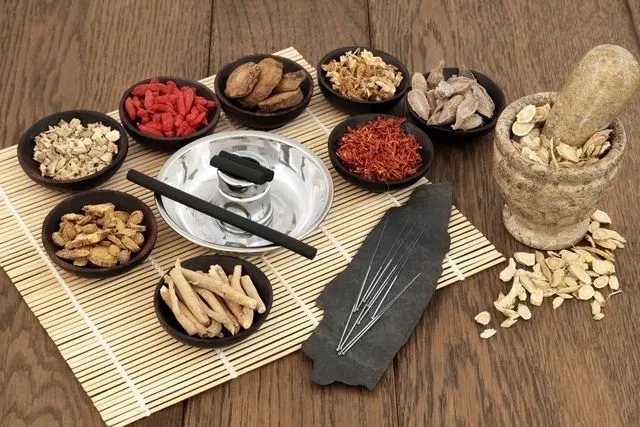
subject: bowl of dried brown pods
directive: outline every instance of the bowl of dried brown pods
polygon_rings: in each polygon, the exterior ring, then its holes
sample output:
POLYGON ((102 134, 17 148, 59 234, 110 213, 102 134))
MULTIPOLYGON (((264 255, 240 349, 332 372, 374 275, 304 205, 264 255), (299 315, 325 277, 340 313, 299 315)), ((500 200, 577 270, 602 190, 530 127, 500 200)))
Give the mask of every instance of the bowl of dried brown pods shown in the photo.
POLYGON ((435 139, 442 139, 448 142, 464 141, 484 135, 496 126, 498 117, 504 108, 506 103, 505 96, 501 88, 489 77, 475 70, 471 70, 462 65, 458 67, 444 67, 444 60, 437 67, 426 74, 413 73, 411 89, 406 96, 408 110, 413 122, 423 129, 431 137, 435 139))
POLYGON ((117 171, 124 161, 128 150, 128 140, 126 131, 119 122, 107 115, 96 111, 82 110, 71 110, 53 114, 41 119, 32 125, 21 137, 17 145, 17 156, 20 164, 26 175, 38 184, 60 191, 73 192, 88 190, 105 182, 117 171))

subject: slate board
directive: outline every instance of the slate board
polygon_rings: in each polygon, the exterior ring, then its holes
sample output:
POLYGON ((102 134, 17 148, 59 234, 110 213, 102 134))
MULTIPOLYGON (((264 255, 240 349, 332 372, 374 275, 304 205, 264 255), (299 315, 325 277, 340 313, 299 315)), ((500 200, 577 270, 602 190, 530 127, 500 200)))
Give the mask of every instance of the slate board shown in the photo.
MULTIPOLYGON (((405 264, 403 271, 386 300, 385 304, 417 274, 423 272, 418 279, 365 335, 344 355, 340 356, 335 352, 339 340, 383 228, 384 219, 379 222, 370 233, 355 257, 346 269, 329 283, 317 300, 317 304, 324 309, 324 318, 302 347, 302 351, 313 360, 312 382, 325 386, 337 381, 349 385, 362 385, 370 390, 374 388, 399 350, 407 341, 415 328, 433 293, 442 271, 442 263, 451 243, 448 228, 452 205, 452 189, 450 183, 437 184, 423 185, 415 189, 406 205, 390 209, 385 215, 386 226, 371 272, 376 270, 394 244, 404 225, 418 220, 425 225, 424 232, 417 244, 411 260, 405 264)), ((356 328, 357 332, 366 324, 366 320, 356 328)))

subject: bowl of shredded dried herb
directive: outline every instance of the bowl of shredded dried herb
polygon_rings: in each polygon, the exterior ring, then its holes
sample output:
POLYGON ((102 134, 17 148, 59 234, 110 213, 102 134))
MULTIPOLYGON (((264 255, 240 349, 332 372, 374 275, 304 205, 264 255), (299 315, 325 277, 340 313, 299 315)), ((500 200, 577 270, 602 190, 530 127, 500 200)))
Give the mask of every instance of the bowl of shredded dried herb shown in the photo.
POLYGON ((372 192, 383 192, 402 188, 412 185, 425 175, 434 160, 434 147, 426 133, 402 117, 380 114, 366 114, 349 118, 337 125, 329 136, 328 147, 330 161, 338 173, 347 180, 372 192))

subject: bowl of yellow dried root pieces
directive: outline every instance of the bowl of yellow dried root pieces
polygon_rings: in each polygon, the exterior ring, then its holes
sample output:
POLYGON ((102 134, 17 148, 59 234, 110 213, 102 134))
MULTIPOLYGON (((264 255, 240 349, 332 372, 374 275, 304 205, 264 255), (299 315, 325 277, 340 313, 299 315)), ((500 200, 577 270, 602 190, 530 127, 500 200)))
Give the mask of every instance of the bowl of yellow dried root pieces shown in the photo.
POLYGON ((47 254, 58 267, 83 277, 108 277, 125 273, 145 260, 150 253, 155 243, 157 235, 157 223, 151 210, 144 202, 128 194, 111 190, 93 190, 68 197, 51 210, 44 220, 42 227, 42 243, 47 254))
POLYGON ((265 321, 271 308, 273 298, 272 287, 266 275, 255 265, 245 260, 235 257, 219 255, 204 255, 182 261, 179 258, 156 287, 154 295, 154 304, 157 317, 163 328, 176 339, 189 345, 207 348, 228 346, 243 340, 258 330, 265 321))

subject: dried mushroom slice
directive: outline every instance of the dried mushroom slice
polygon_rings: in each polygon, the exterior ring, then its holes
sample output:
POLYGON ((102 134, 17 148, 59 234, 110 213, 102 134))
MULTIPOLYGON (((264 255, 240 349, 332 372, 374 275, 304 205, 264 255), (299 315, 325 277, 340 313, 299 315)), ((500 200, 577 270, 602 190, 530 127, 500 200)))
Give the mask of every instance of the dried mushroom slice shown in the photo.
POLYGON ((298 104, 302 101, 303 97, 302 91, 298 88, 293 91, 279 93, 272 95, 258 103, 258 110, 264 112, 274 112, 292 107, 298 104))
POLYGON ((306 73, 302 70, 297 71, 283 74, 282 78, 273 91, 275 93, 287 92, 294 91, 299 88, 301 84, 306 78, 306 73))
POLYGON ((412 90, 416 90, 421 92, 425 95, 428 90, 428 86, 427 81, 423 74, 421 73, 414 73, 412 76, 411 82, 411 86, 412 90))
POLYGON ((224 94, 230 98, 242 98, 249 95, 257 83, 261 70, 259 66, 253 62, 249 62, 241 65, 231 72, 227 80, 224 94))
MULTIPOLYGON (((456 111, 456 115, 455 122, 452 126, 453 130, 460 129, 464 122, 473 115, 476 111, 478 106, 478 102, 473 96, 469 90, 464 96, 463 101, 459 105, 456 111)), ((480 123, 482 123, 482 119, 480 117, 480 123)))
POLYGON ((409 105, 418 116, 424 120, 428 120, 430 113, 430 106, 428 101, 424 92, 418 89, 413 89, 407 93, 407 101, 409 105))
POLYGON ((492 99, 489 95, 486 90, 482 85, 476 83, 471 86, 472 93, 474 98, 478 100, 478 105, 477 112, 483 116, 488 119, 492 118, 495 110, 495 105, 492 99))
POLYGON ((260 69, 260 71, 257 82, 251 91, 247 96, 241 98, 241 104, 253 109, 259 102, 267 98, 281 79, 282 75, 282 63, 272 58, 269 57, 262 60, 257 64, 260 69))
POLYGON ((440 82, 444 80, 444 76, 443 71, 445 63, 444 60, 441 60, 436 68, 432 69, 429 73, 426 80, 428 85, 428 89, 434 89, 438 86, 440 82))

